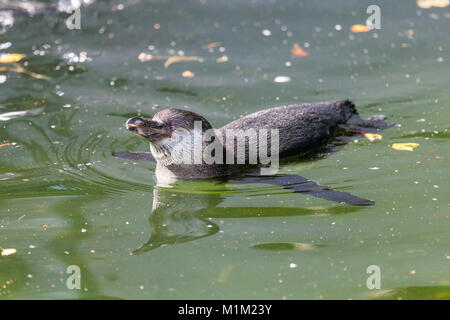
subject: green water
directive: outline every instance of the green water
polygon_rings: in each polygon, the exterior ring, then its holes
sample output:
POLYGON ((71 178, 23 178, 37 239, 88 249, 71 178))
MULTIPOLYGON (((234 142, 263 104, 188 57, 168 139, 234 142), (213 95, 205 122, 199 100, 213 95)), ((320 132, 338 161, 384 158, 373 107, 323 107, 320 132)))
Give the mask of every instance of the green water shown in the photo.
POLYGON ((16 15, 14 26, 0 35, 0 44, 11 42, 1 53, 22 53, 28 70, 49 76, 51 80, 37 79, 21 73, 1 72, 6 77, 0 85, 0 125, 0 144, 12 144, 0 147, 0 248, 16 248, 16 253, 0 257, 0 299, 67 299, 90 298, 154 299, 224 299, 239 298, 301 299, 450 298, 450 190, 449 183, 450 55, 450 8, 419 9, 414 1, 182 1, 123 1, 99 1, 81 9, 81 30, 68 30, 64 24, 67 14, 16 15), (360 138, 338 152, 320 160, 297 162, 281 167, 280 172, 298 174, 328 186, 376 201, 373 207, 354 207, 292 193, 279 187, 260 184, 241 185, 216 181, 178 183, 173 189, 155 188, 154 164, 117 159, 110 154, 115 151, 147 152, 148 143, 124 129, 126 119, 139 113, 149 117, 165 107, 185 107, 204 115, 216 128, 247 113, 276 105, 352 98, 363 117, 382 113, 397 125, 383 132, 381 142, 360 138), (364 24, 368 4, 378 4, 381 9, 381 30, 355 34, 349 31, 351 24, 364 24), (161 60, 139 62, 139 53, 168 56, 181 53, 187 56, 199 56, 204 60, 174 63, 165 69, 161 60), (66 288, 66 268, 73 264, 81 269, 81 290, 66 288), (366 268, 376 264, 381 270, 381 290, 368 290, 366 268), (418 142, 413 152, 393 150, 392 143, 418 142), (290 50, 296 42, 310 55, 292 59, 290 50), (65 58, 70 53, 86 52, 89 60, 75 62, 65 58), (291 76, 291 83, 273 83, 276 76, 291 76), (180 74, 187 69, 195 74, 194 78, 185 78, 180 74), (215 42, 222 44, 210 50, 203 46, 215 42), (226 55, 229 61, 217 64, 216 59, 226 55), (13 117, 15 111, 28 111, 13 117), (271 36, 262 35, 267 28, 271 36))

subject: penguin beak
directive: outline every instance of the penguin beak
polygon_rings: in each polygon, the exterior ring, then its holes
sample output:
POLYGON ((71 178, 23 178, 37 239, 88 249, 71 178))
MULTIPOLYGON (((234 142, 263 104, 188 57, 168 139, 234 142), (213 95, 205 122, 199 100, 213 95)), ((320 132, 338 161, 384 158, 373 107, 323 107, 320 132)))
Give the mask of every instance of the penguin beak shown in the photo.
POLYGON ((127 119, 126 126, 127 130, 134 133, 139 135, 152 141, 157 141, 163 138, 170 136, 170 134, 166 128, 165 124, 151 120, 146 119, 137 117, 127 119))

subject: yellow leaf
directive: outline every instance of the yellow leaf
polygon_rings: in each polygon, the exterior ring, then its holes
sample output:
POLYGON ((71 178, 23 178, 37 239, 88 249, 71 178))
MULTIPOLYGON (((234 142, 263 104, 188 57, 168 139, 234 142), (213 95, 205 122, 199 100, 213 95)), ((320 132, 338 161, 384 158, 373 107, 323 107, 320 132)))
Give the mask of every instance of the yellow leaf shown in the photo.
POLYGON ((372 141, 377 140, 381 140, 382 138, 382 136, 378 134, 366 133, 363 135, 372 142, 372 141))
POLYGON ((172 56, 168 58, 164 64, 164 68, 166 68, 167 69, 171 64, 180 62, 185 61, 200 61, 201 59, 200 57, 196 56, 172 56))
POLYGON ((229 60, 227 56, 225 55, 221 57, 216 59, 216 62, 219 63, 223 63, 228 61, 229 60))
POLYGON ((415 143, 394 143, 392 146, 393 149, 403 151, 414 151, 412 150, 420 145, 416 143, 415 143))
POLYGON ((448 6, 449 4, 450 6, 450 0, 417 0, 416 3, 418 7, 427 9, 433 7, 438 7, 443 8, 448 6))
POLYGON ((367 32, 371 30, 367 25, 357 24, 356 25, 352 25, 350 29, 351 32, 356 33, 367 32))
POLYGON ((192 71, 188 70, 187 70, 183 72, 182 75, 183 77, 187 78, 191 78, 195 77, 195 75, 192 71))
POLYGON ((0 57, 0 63, 11 63, 20 61, 24 56, 22 54, 12 53, 10 54, 1 54, 0 57))
POLYGON ((7 256, 13 254, 17 252, 17 250, 13 248, 5 248, 3 249, 2 250, 1 255, 3 256, 7 256))

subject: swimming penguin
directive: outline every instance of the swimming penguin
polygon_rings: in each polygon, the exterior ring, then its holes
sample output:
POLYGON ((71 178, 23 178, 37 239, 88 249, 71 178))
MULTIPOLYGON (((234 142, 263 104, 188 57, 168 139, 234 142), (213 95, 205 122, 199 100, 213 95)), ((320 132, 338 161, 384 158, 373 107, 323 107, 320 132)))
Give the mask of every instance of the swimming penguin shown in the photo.
POLYGON ((349 193, 336 191, 328 187, 319 185, 311 180, 295 175, 270 174, 277 168, 279 159, 288 159, 293 156, 315 152, 331 142, 341 133, 348 136, 365 132, 376 132, 389 126, 381 116, 375 117, 365 120, 360 117, 353 103, 348 100, 299 104, 276 107, 256 112, 233 121, 219 129, 215 130, 205 118, 191 111, 171 108, 157 112, 151 120, 138 117, 128 119, 125 126, 128 130, 149 140, 152 157, 148 154, 134 154, 126 152, 117 152, 114 156, 142 160, 155 160, 157 164, 155 173, 158 181, 172 181, 179 179, 219 178, 240 176, 239 183, 253 183, 257 182, 273 184, 299 192, 334 201, 355 205, 373 205, 373 201, 357 197, 349 193), (263 175, 242 174, 253 171, 259 167, 263 175))

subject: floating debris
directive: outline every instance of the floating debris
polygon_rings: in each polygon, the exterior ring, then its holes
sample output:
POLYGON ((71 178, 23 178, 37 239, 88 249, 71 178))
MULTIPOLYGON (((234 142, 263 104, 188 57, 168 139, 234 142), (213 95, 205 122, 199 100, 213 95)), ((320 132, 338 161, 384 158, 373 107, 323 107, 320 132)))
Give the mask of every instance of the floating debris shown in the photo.
POLYGON ((276 83, 287 83, 291 81, 291 78, 288 76, 278 76, 272 80, 276 83))
POLYGON ((305 51, 296 43, 294 43, 292 48, 291 50, 291 54, 292 58, 308 56, 309 54, 309 53, 305 51))
POLYGON ((201 57, 195 56, 172 56, 168 58, 164 64, 164 68, 166 68, 167 69, 171 64, 180 62, 185 61, 201 61, 202 59, 201 57))
POLYGON ((76 53, 72 52, 68 52, 63 54, 62 58, 66 60, 68 65, 72 64, 76 64, 80 63, 91 62, 92 60, 93 59, 87 56, 87 52, 83 51, 77 55, 76 53))
POLYGON ((223 43, 219 42, 213 42, 208 44, 204 46, 202 47, 204 48, 214 48, 219 46, 223 43))
POLYGON ((272 34, 270 30, 266 29, 264 29, 263 31, 262 29, 262 34, 265 36, 271 36, 272 34))
POLYGON ((356 25, 352 25, 350 29, 351 32, 355 33, 368 32, 372 30, 366 25, 358 24, 357 24, 356 25))
POLYGON ((420 145, 417 143, 394 143, 392 146, 393 149, 403 151, 414 151, 412 150, 420 145))
POLYGON ((18 64, 17 63, 13 63, 14 67, 13 68, 9 67, 0 67, 0 72, 12 72, 23 73, 33 77, 37 79, 50 80, 51 80, 51 78, 47 76, 32 72, 25 69, 18 64))
POLYGON ((139 61, 144 62, 155 60, 166 60, 164 64, 164 68, 167 69, 171 64, 180 62, 185 61, 197 61, 202 62, 203 58, 196 56, 181 56, 183 55, 177 56, 159 56, 161 55, 154 56, 154 55, 143 52, 141 52, 137 57, 139 61))
POLYGON ((16 53, 10 53, 8 54, 1 54, 0 57, 0 63, 8 63, 19 62, 24 56, 24 55, 16 53))
POLYGON ((183 77, 188 78, 194 78, 195 76, 195 74, 193 72, 189 70, 185 70, 182 74, 183 77))
POLYGON ((216 61, 218 63, 224 63, 228 61, 229 60, 228 56, 224 55, 224 56, 217 58, 216 61))
POLYGON ((418 7, 428 9, 428 8, 437 7, 442 8, 446 7, 450 5, 450 0, 417 0, 416 3, 418 7))
POLYGON ((145 62, 153 60, 167 60, 168 58, 167 56, 155 55, 157 56, 143 52, 141 52, 138 56, 138 60, 142 62, 145 62))
POLYGON ((366 133, 364 133, 364 136, 372 142, 376 140, 381 140, 382 138, 382 136, 378 134, 366 133))
POLYGON ((14 254, 18 251, 16 249, 12 248, 3 248, 1 254, 1 256, 8 256, 12 254, 14 254))
POLYGON ((144 53, 146 52, 141 52, 138 56, 138 60, 142 62, 144 62, 152 60, 153 56, 150 54, 144 53))

